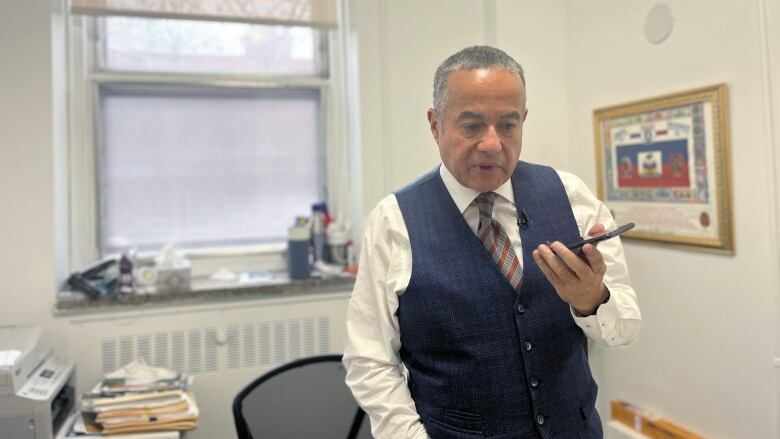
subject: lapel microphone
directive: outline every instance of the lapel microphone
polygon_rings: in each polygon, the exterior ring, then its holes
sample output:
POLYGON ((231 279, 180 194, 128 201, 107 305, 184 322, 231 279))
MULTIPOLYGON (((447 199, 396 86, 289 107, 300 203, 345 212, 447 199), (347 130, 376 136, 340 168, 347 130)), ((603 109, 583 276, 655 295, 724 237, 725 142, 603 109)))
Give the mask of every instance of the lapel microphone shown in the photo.
POLYGON ((518 215, 517 224, 520 228, 524 230, 528 228, 531 222, 531 221, 526 212, 523 208, 518 215))

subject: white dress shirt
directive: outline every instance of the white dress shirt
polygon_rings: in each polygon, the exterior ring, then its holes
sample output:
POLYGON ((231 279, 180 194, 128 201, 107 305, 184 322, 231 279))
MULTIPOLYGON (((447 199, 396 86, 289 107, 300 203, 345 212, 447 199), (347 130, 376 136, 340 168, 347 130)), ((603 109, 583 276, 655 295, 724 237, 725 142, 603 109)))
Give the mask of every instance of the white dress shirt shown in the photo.
MULTIPOLYGON (((365 232, 359 263, 359 269, 347 315, 347 338, 343 361, 347 371, 346 381, 358 402, 370 417, 373 435, 378 439, 393 438, 428 438, 409 392, 399 353, 401 345, 397 311, 400 299, 411 279, 412 255, 408 232, 395 195, 391 194, 381 200, 370 216, 365 232)), ((610 293, 610 299, 591 316, 581 317, 572 309, 572 318, 590 339, 604 346, 629 345, 638 334, 641 318, 635 293, 629 285, 629 278, 619 237, 598 243, 598 248, 606 263, 607 269, 603 280, 610 293)), ((580 234, 584 237, 595 224, 601 223, 610 231, 616 224, 606 206, 594 196, 579 178, 567 172, 558 171, 571 205, 580 234)), ((521 263, 523 256, 511 179, 494 191, 498 194, 492 216, 503 226, 521 263)), ((447 189, 475 235, 480 217, 475 202, 478 192, 460 185, 446 167, 441 164, 440 174, 447 189)))

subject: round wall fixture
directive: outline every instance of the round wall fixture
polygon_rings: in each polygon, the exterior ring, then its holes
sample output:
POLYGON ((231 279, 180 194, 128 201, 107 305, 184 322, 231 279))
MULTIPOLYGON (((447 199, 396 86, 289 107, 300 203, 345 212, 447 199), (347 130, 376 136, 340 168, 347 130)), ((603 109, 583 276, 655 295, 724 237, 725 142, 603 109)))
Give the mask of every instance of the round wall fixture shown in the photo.
POLYGON ((645 36, 648 42, 655 44, 660 44, 668 38, 672 31, 674 23, 674 19, 672 16, 670 7, 666 4, 661 3, 656 5, 648 12, 645 23, 645 36))

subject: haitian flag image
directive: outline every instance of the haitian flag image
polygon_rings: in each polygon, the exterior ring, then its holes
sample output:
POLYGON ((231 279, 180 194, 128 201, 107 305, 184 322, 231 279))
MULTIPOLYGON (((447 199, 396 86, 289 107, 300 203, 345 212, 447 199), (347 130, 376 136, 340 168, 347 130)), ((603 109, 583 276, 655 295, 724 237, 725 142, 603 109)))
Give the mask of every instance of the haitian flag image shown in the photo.
POLYGON ((618 146, 616 148, 616 165, 617 184, 619 188, 651 187, 655 188, 690 187, 688 144, 688 139, 676 139, 666 141, 618 146))

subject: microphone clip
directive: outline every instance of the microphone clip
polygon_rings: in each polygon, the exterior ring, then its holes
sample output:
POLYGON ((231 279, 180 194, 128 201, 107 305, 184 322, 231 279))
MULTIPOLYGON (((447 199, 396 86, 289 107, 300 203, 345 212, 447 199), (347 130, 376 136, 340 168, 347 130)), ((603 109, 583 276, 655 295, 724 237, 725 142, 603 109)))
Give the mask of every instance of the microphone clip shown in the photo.
POLYGON ((518 215, 517 224, 521 229, 526 230, 530 225, 531 221, 524 209, 521 209, 521 210, 518 215))

